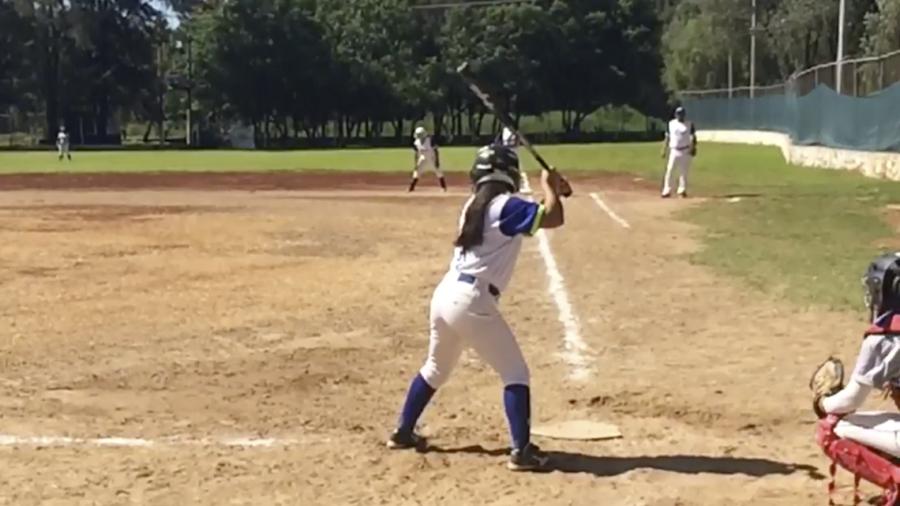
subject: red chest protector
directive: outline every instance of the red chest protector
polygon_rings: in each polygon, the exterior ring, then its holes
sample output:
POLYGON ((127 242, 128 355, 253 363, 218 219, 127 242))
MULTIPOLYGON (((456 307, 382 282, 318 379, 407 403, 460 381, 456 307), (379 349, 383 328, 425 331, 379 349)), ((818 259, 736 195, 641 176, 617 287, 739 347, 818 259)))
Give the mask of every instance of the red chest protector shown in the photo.
POLYGON ((864 335, 866 336, 875 335, 900 335, 900 314, 890 311, 879 317, 866 331, 864 335))

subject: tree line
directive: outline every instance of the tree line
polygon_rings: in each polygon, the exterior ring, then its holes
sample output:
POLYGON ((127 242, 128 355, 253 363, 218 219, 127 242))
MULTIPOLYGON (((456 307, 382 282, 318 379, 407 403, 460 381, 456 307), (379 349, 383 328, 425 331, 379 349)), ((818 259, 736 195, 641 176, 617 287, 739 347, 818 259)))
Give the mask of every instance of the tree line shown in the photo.
MULTIPOLYGON (((748 86, 750 79, 750 48, 752 4, 751 0, 668 0, 666 8, 666 29, 661 45, 666 63, 663 80, 669 90, 723 88, 728 85, 728 60, 731 55, 734 86, 748 86)), ((795 72, 836 59, 838 43, 839 0, 756 0, 757 35, 756 85, 778 84, 795 72)), ((875 56, 900 49, 900 0, 847 0, 845 15, 844 53, 846 57, 875 56)))
MULTIPOLYGON (((251 124, 265 145, 329 138, 374 138, 408 135, 413 123, 428 118, 438 134, 486 133, 486 112, 453 71, 460 62, 467 61, 513 118, 558 113, 564 132, 579 134, 588 115, 604 106, 626 106, 654 118, 668 115, 673 90, 727 86, 729 56, 732 60, 736 85, 749 82, 749 25, 751 0, 537 0, 499 5, 445 7, 448 0, 0 0, 0 112, 42 112, 47 139, 73 117, 88 118, 97 131, 106 132, 111 117, 147 125, 145 140, 154 126, 162 135, 165 122, 179 121, 188 106, 202 122, 251 124)), ((835 58, 838 0, 757 0, 758 34, 757 83, 777 82, 797 70, 835 58)), ((852 0, 847 17, 847 55, 876 54, 900 47, 900 0, 852 0)))

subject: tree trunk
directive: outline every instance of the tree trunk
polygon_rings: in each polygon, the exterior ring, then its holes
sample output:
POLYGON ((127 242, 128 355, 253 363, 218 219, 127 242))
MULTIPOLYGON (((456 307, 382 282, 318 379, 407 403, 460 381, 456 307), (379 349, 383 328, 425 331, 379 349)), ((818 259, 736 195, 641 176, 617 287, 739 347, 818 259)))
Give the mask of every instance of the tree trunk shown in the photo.
POLYGON ((583 116, 580 120, 578 111, 568 110, 562 110, 562 118, 564 131, 567 135, 576 132, 580 127, 580 122, 583 121, 583 116))
POLYGON ((143 135, 143 143, 149 143, 149 136, 152 130, 153 125, 154 127, 154 122, 152 122, 148 121, 146 127, 145 132, 143 135))
POLYGON ((442 112, 433 114, 434 124, 434 132, 435 136, 440 137, 443 131, 443 120, 444 116, 442 112))
POLYGON ((44 94, 46 102, 46 109, 45 114, 46 124, 45 137, 48 143, 52 144, 54 134, 57 128, 59 119, 59 108, 57 87, 58 85, 59 47, 57 43, 55 31, 52 26, 47 29, 47 43, 44 62, 43 76, 44 86, 44 94))
POLYGON ((394 120, 395 134, 395 138, 399 140, 403 137, 403 133, 404 119, 402 118, 398 118, 394 120))
POLYGON ((573 126, 573 132, 580 133, 583 121, 587 118, 587 114, 582 112, 576 112, 574 121, 573 126))

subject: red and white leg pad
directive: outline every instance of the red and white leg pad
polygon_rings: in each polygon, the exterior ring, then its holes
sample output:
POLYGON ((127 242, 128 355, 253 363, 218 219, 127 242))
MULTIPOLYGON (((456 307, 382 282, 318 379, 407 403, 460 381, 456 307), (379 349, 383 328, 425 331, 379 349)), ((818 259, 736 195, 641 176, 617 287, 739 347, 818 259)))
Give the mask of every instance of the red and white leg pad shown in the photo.
POLYGON ((835 486, 836 465, 854 474, 854 504, 858 504, 860 500, 858 488, 860 478, 884 489, 884 505, 900 504, 900 468, 894 460, 855 441, 841 438, 835 434, 834 430, 841 418, 831 415, 817 422, 816 439, 818 444, 832 461, 830 468, 831 478, 828 485, 829 497, 829 504, 834 505, 832 498, 835 486))

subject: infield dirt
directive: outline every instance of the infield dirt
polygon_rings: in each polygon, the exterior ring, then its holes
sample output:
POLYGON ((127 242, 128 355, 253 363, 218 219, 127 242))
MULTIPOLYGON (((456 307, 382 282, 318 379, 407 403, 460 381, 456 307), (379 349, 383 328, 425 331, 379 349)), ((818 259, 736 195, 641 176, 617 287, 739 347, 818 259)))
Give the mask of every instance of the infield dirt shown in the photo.
POLYGON ((144 438, 151 447, 115 447, 8 444, 0 448, 0 504, 46 504, 343 504, 786 505, 825 504, 826 462, 815 445, 806 381, 812 367, 832 350, 852 361, 863 316, 799 309, 689 263, 700 231, 672 218, 675 211, 699 201, 662 201, 646 183, 623 176, 580 178, 577 197, 567 202, 567 226, 549 237, 583 336, 592 376, 585 382, 570 381, 557 309, 548 294, 545 266, 533 242, 526 244, 512 285, 501 297, 503 310, 517 333, 532 370, 535 422, 587 418, 619 424, 625 438, 607 442, 537 441, 554 456, 555 470, 546 474, 512 474, 505 470, 506 432, 499 379, 472 354, 466 352, 453 378, 425 413, 422 430, 431 437, 428 452, 390 452, 382 445, 427 346, 427 311, 432 288, 447 267, 458 213, 465 195, 463 181, 454 178, 455 191, 440 195, 426 176, 415 195, 403 193, 405 176, 292 174, 0 176, 0 209, 0 361, 0 434, 18 437, 44 436, 144 438), (620 228, 586 195, 595 189, 633 228, 620 228), (217 444, 225 438, 272 438, 267 446, 236 447, 217 444))

